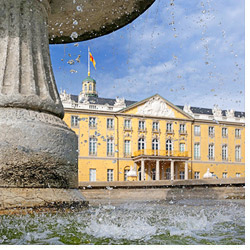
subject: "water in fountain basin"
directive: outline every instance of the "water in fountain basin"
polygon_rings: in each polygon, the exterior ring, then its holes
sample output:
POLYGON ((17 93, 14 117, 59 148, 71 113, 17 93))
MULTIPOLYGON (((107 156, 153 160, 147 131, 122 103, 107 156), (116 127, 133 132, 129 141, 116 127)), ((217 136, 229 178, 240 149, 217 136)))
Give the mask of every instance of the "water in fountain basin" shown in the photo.
POLYGON ((46 213, 29 215, 2 215, 0 225, 0 243, 3 244, 245 244, 245 210, 244 201, 226 201, 184 200, 172 203, 167 202, 151 203, 126 203, 114 206, 110 205, 101 205, 97 207, 91 207, 80 212, 50 214, 46 213))

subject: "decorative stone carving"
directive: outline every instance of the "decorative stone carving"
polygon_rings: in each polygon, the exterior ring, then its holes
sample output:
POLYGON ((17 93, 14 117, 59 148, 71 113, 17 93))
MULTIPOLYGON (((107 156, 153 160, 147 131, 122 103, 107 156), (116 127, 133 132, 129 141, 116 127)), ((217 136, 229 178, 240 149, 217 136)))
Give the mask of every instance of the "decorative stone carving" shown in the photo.
POLYGON ((228 110, 226 112, 226 117, 229 118, 234 118, 234 110, 232 109, 228 110))
POLYGON ((136 169, 135 167, 130 166, 130 169, 127 174, 128 178, 129 176, 132 177, 136 177, 137 176, 136 169))
POLYGON ((125 102, 125 98, 122 98, 116 97, 116 100, 114 104, 114 107, 119 108, 125 108, 126 106, 125 102))
POLYGON ((222 119, 222 110, 217 106, 219 105, 214 105, 214 107, 212 111, 215 118, 219 118, 222 119))
POLYGON ((156 116, 167 117, 175 117, 174 112, 174 111, 169 108, 164 100, 158 96, 154 96, 156 97, 153 97, 143 105, 138 107, 138 109, 137 114, 144 115, 156 116))
POLYGON ((70 102, 71 100, 71 94, 67 94, 66 91, 66 90, 62 91, 61 90, 60 97, 61 101, 64 102, 70 102))
POLYGON ((78 99, 79 101, 77 102, 84 104, 89 104, 90 103, 89 100, 89 96, 84 94, 84 93, 81 92, 78 99))
POLYGON ((213 178, 212 172, 211 174, 209 169, 208 167, 207 171, 203 176, 204 179, 208 179, 213 178))
POLYGON ((193 116, 193 111, 192 113, 190 105, 184 105, 183 111, 187 113, 192 116, 193 116))

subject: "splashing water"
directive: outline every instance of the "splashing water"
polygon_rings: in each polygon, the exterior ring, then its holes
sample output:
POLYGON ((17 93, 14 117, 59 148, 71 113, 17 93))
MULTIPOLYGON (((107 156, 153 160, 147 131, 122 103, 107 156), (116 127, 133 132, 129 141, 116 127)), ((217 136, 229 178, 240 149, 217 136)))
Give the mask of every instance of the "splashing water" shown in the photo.
POLYGON ((70 213, 66 214, 62 213, 53 214, 47 213, 43 213, 31 215, 6 215, 0 216, 0 244, 245 244, 245 230, 244 201, 195 201, 187 200, 177 202, 173 204, 168 202, 150 203, 128 203, 115 206, 109 205, 89 208, 80 212, 70 213))

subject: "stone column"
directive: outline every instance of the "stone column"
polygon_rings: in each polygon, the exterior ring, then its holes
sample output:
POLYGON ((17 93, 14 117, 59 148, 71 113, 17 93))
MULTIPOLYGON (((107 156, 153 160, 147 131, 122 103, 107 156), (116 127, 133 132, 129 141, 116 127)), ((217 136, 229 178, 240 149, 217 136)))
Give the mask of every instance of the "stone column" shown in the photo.
POLYGON ((175 161, 171 160, 171 171, 170 169, 171 176, 171 180, 174 180, 174 162, 175 161))
POLYGON ((185 161, 185 180, 188 180, 188 163, 189 162, 185 161))
POLYGON ((160 180, 160 161, 158 160, 156 160, 156 180, 160 180))
POLYGON ((64 112, 57 89, 52 69, 49 51, 48 22, 51 1, 47 0, 0 0, 0 56, 1 60, 0 69, 0 186, 17 187, 78 187, 78 171, 77 138, 74 132, 68 128, 62 120, 64 112))
POLYGON ((145 164, 144 160, 141 160, 141 180, 144 181, 145 179, 145 164))

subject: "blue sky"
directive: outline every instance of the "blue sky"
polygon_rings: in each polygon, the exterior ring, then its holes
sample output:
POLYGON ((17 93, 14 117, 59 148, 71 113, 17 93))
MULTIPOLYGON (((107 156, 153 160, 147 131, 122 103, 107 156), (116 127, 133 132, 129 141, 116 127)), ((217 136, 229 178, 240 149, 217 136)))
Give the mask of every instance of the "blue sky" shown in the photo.
POLYGON ((220 108, 225 109, 245 110, 245 75, 245 12, 243 0, 194 0, 190 1, 180 0, 156 0, 154 4, 142 15, 133 22, 123 28, 108 35, 88 41, 63 45, 51 45, 50 49, 53 67, 58 89, 64 89, 69 93, 78 95, 82 87, 81 82, 87 75, 87 49, 89 45, 96 62, 96 70, 91 66, 91 75, 97 82, 97 89, 100 97, 114 98, 118 96, 131 100, 139 101, 157 93, 176 105, 183 105, 187 104, 192 106, 212 108, 214 104, 218 104, 220 108), (75 62, 72 66, 68 63, 72 58, 75 62), (74 60, 80 55, 80 63, 74 60))

